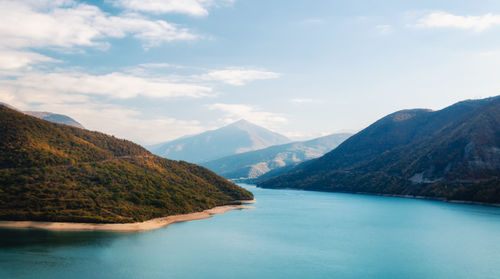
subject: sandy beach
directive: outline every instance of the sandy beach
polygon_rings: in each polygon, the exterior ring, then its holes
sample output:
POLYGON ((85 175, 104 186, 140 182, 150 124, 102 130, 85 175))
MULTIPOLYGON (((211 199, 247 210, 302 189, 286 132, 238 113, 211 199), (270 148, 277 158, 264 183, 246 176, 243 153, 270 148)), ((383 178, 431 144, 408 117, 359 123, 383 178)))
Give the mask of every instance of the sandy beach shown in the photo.
MULTIPOLYGON (((89 230, 98 231, 129 232, 135 231, 154 230, 174 223, 205 219, 212 217, 212 215, 225 213, 230 210, 249 209, 254 209, 255 207, 245 205, 232 205, 220 206, 200 212, 186 214, 167 216, 168 217, 157 218, 142 222, 130 223, 117 223, 109 224, 87 223, 55 222, 22 221, 0 221, 0 227, 7 228, 29 228, 50 230, 59 231, 85 231, 89 230)), ((255 199, 248 201, 240 201, 245 204, 255 203, 255 199)))

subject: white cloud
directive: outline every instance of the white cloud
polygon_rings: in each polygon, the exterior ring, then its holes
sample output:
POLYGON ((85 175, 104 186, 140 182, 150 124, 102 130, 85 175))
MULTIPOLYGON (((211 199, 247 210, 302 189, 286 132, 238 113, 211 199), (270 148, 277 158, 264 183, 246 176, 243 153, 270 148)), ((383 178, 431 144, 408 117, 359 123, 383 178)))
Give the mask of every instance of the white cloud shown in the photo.
POLYGON ((299 24, 304 25, 318 25, 325 24, 326 22, 326 20, 321 18, 310 18, 299 21, 299 24))
POLYGON ((239 104, 231 104, 217 103, 206 106, 211 110, 217 110, 225 113, 225 118, 221 119, 227 124, 234 122, 238 120, 243 119, 247 120, 261 126, 268 127, 278 124, 287 122, 287 118, 281 114, 263 111, 255 107, 249 105, 239 104))
POLYGON ((198 96, 197 90, 191 92, 189 86, 179 91, 177 87, 171 88, 172 84, 165 84, 138 77, 133 77, 120 74, 112 74, 100 76, 92 76, 85 74, 53 74, 27 73, 25 77, 18 79, 6 79, 0 80, 0 101, 14 106, 22 110, 30 110, 47 111, 64 114, 72 117, 84 125, 87 129, 100 131, 105 133, 132 140, 142 144, 151 144, 174 139, 187 134, 199 133, 205 130, 198 121, 179 120, 168 116, 147 117, 139 110, 115 104, 109 104, 107 100, 94 94, 102 94, 110 97, 123 98, 132 97, 138 94, 153 97, 164 97, 185 96, 186 91, 189 96, 198 96), (137 88, 144 87, 152 90, 148 92, 139 92, 137 88))
POLYGON ((500 55, 500 51, 496 50, 491 50, 487 51, 484 51, 479 53, 480 56, 490 57, 493 56, 498 56, 500 55))
POLYGON ((315 103, 322 103, 322 101, 317 99, 305 98, 294 98, 289 101, 296 104, 315 103))
POLYGON ((24 89, 16 92, 12 92, 10 87, 0 83, 0 101, 13 106, 21 110, 47 111, 68 115, 84 125, 87 129, 100 131, 121 138, 125 138, 143 144, 151 144, 177 138, 187 134, 199 133, 205 130, 198 121, 182 120, 177 119, 167 116, 146 117, 142 111, 132 108, 128 108, 121 105, 105 103, 101 100, 80 94, 72 94, 34 89, 24 89))
POLYGON ((254 70, 235 68, 230 68, 223 70, 217 70, 211 71, 201 76, 202 80, 209 80, 220 81, 232 85, 239 86, 244 85, 249 82, 256 80, 260 80, 269 79, 279 78, 281 75, 278 73, 266 71, 254 70))
POLYGON ((394 28, 390 25, 384 24, 380 25, 377 25, 375 28, 377 29, 378 33, 382 35, 386 35, 392 33, 393 29, 394 28))
POLYGON ((6 79, 0 80, 0 85, 10 88, 10 92, 16 92, 19 94, 25 94, 28 101, 45 92, 68 93, 87 95, 102 95, 114 98, 132 98, 140 96, 155 98, 190 97, 201 97, 210 96, 211 88, 209 87, 189 84, 177 83, 172 83, 166 80, 146 78, 144 77, 121 73, 113 73, 101 75, 93 75, 77 72, 57 72, 53 73, 27 72, 25 74, 15 79, 6 79))
POLYGON ((151 69, 171 68, 185 68, 182 66, 176 65, 168 63, 145 63, 137 65, 142 68, 151 69))
POLYGON ((415 27, 424 28, 454 28, 470 30, 477 32, 481 32, 492 27, 496 25, 500 25, 500 15, 497 15, 489 13, 481 16, 459 16, 444 12, 439 11, 433 12, 419 19, 415 27))
POLYGON ((121 138, 125 138, 141 144, 152 144, 177 138, 188 134, 199 133, 205 130, 198 121, 191 121, 181 120, 166 116, 149 119, 145 118, 141 111, 116 105, 90 102, 74 104, 70 103, 46 102, 37 106, 31 106, 21 101, 12 99, 6 100, 0 92, 0 100, 12 105, 23 110, 27 110, 48 111, 68 115, 84 125, 88 130, 95 130, 121 138))
POLYGON ((192 40, 199 37, 186 29, 162 20, 150 20, 136 14, 129 14, 114 16, 105 13, 95 6, 83 4, 78 4, 68 1, 56 1, 56 5, 48 1, 33 1, 23 2, 2 0, 0 4, 0 46, 7 48, 57 47, 66 48, 77 46, 106 47, 107 43, 102 40, 109 38, 121 38, 130 35, 144 42, 144 47, 149 47, 176 40, 192 40))
POLYGON ((133 11, 140 12, 144 12, 156 14, 175 13, 192 15, 193 16, 205 16, 209 14, 207 8, 218 4, 218 2, 227 3, 231 3, 235 0, 225 0, 220 1, 212 0, 118 0, 114 1, 114 5, 120 7, 133 11))
POLYGON ((208 12, 204 6, 203 1, 193 0, 119 0, 115 2, 115 5, 131 10, 136 11, 146 12, 159 14, 164 13, 182 13, 191 15, 196 16, 203 16, 208 15, 208 12))
POLYGON ((0 70, 14 70, 24 68, 29 66, 35 64, 42 62, 57 62, 57 60, 51 58, 40 54, 29 51, 20 51, 4 49, 4 50, 0 49, 0 70))
MULTIPOLYGON (((51 9, 52 8, 64 6, 70 6, 76 4, 75 0, 22 0, 23 4, 24 3, 34 8, 41 10, 51 9)), ((20 2, 22 2, 21 1, 17 1, 20 2)))
POLYGON ((149 119, 144 117, 141 111, 135 109, 125 108, 117 105, 90 103, 84 104, 45 104, 37 109, 39 110, 55 112, 69 115, 79 121, 88 129, 101 131, 121 138, 125 138, 143 144, 151 144, 174 139, 188 134, 201 132, 205 129, 200 125, 198 121, 190 121, 180 120, 166 116, 149 119))
MULTIPOLYGON (((139 97, 161 98, 187 97, 192 98, 213 96, 212 89, 209 84, 220 81, 236 85, 242 85, 253 80, 275 78, 280 74, 265 71, 238 69, 229 69, 214 71, 198 68, 196 73, 179 76, 160 74, 146 75, 146 70, 125 72, 119 71, 103 74, 90 74, 74 68, 57 69, 33 66, 42 63, 59 61, 33 51, 48 48, 69 53, 84 51, 82 47, 109 48, 108 38, 122 38, 131 36, 142 41, 145 48, 176 40, 193 40, 199 37, 189 30, 162 20, 150 20, 146 16, 128 11, 123 14, 111 15, 94 6, 70 0, 28 0, 22 1, 0 0, 0 100, 24 110, 42 110, 69 115, 82 123, 85 127, 144 143, 152 143, 176 138, 188 134, 198 133, 204 130, 197 121, 180 120, 167 116, 149 118, 139 110, 128 107, 130 102, 121 100, 139 97)), ((281 115, 262 111, 252 107, 240 107, 241 111, 231 111, 230 105, 216 104, 211 109, 224 111, 227 117, 244 118, 257 123, 279 123, 287 120, 281 115)), ((139 65, 138 69, 180 69, 184 67, 163 63, 139 65)), ((192 1, 202 4, 203 9, 215 5, 216 1, 192 1)), ((186 5, 190 1, 171 1, 186 5)))

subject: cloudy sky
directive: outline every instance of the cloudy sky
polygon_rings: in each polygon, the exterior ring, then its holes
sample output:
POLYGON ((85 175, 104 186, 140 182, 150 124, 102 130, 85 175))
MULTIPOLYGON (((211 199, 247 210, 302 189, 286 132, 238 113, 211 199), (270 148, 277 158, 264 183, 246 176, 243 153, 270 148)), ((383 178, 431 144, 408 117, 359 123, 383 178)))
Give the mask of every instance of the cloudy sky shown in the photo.
POLYGON ((424 108, 439 109, 460 100, 498 95, 500 91, 500 1, 488 0, 465 1, 447 0, 391 1, 373 0, 357 1, 313 0, 115 0, 93 1, 61 0, 0 0, 0 100, 24 110, 40 110, 70 115, 89 129, 101 131, 144 144, 151 144, 219 127, 243 118, 296 139, 304 139, 339 131, 362 129, 379 118, 396 110, 408 108, 424 108))

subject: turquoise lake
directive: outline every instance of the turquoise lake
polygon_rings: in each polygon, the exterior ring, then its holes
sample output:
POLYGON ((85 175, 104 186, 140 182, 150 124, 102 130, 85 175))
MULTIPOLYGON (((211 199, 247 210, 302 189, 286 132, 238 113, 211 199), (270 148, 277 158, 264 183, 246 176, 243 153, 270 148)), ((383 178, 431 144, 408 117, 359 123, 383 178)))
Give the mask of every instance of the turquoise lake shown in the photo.
POLYGON ((0 230, 0 278, 48 278, 52 279, 85 278, 184 278, 416 278, 500 278, 500 208, 475 205, 454 204, 434 201, 335 193, 327 193, 285 190, 269 190, 243 185, 255 194, 257 200, 256 209, 232 211, 209 219, 175 224, 158 230, 133 233, 73 232, 51 232, 39 230, 0 230))

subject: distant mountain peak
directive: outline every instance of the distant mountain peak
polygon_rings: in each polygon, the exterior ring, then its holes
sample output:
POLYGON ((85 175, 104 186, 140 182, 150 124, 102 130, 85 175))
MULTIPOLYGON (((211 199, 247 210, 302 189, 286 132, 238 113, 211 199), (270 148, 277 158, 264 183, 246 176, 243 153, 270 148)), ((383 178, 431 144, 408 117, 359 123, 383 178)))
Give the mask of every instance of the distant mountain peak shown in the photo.
POLYGON ((38 111, 22 111, 8 104, 1 102, 0 101, 0 105, 2 105, 8 108, 40 119, 55 123, 63 124, 75 127, 84 129, 84 126, 72 118, 70 117, 65 115, 48 112, 38 111))
POLYGON ((0 102, 0 105, 2 105, 10 109, 17 111, 19 111, 18 109, 6 103, 2 102, 0 102))
POLYGON ((25 111, 24 113, 44 120, 56 123, 63 124, 75 127, 84 129, 84 126, 72 118, 68 116, 65 115, 48 112, 30 111, 25 111))
POLYGON ((184 137, 162 144, 158 144, 151 148, 151 151, 156 154, 170 159, 181 160, 192 162, 204 162, 213 160, 227 156, 248 151, 256 150, 279 144, 289 143, 290 141, 287 137, 262 127, 243 119, 235 122, 223 127, 192 136, 184 137))
POLYGON ((233 124, 249 124, 256 125, 252 123, 251 122, 246 120, 247 119, 241 119, 237 121, 232 123, 233 124))
POLYGON ((263 128, 251 122, 244 119, 241 119, 237 121, 230 124, 224 127, 235 127, 243 129, 250 127, 258 127, 263 128))
POLYGON ((24 111, 25 115, 26 114, 40 118, 48 117, 49 116, 53 114, 53 113, 41 111, 24 111))

